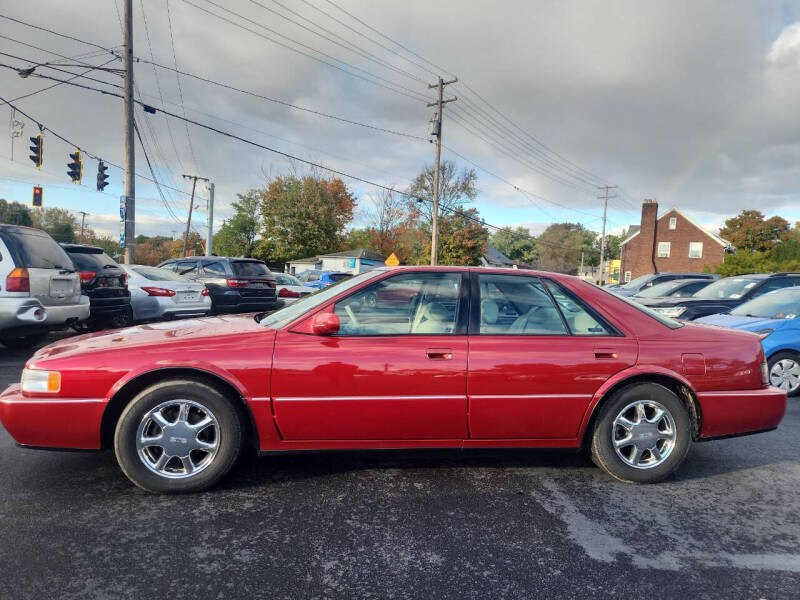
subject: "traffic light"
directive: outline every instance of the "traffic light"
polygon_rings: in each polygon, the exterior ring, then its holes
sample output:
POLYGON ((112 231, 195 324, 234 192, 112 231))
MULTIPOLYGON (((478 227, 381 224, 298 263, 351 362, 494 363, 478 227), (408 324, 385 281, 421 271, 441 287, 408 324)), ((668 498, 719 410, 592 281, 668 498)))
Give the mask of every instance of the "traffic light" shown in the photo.
POLYGON ((68 169, 67 173, 70 177, 73 183, 80 183, 82 179, 82 166, 83 168, 81 153, 80 149, 68 155, 73 160, 67 165, 68 169))
POLYGON ((102 192, 108 184, 108 180, 109 176, 105 172, 109 169, 102 160, 98 162, 97 185, 97 190, 102 192))
POLYGON ((43 160, 43 137, 41 133, 36 136, 29 138, 32 144, 30 147, 31 155, 28 157, 33 161, 37 168, 41 167, 43 160))
POLYGON ((43 188, 40 186, 33 186, 33 192, 32 205, 35 207, 42 207, 43 203, 43 188))

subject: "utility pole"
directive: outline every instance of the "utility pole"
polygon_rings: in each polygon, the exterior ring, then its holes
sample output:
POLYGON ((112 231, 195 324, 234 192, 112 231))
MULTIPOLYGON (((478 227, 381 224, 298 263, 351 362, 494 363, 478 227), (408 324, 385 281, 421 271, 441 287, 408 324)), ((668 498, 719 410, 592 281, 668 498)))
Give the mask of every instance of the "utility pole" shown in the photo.
POLYGON ((206 248, 205 252, 206 256, 212 256, 213 230, 213 219, 214 201, 215 183, 209 183, 208 188, 209 195, 208 206, 207 228, 206 243, 206 248))
POLYGON ((133 61, 133 15, 132 0, 124 0, 124 63, 125 67, 124 90, 124 112, 125 124, 124 128, 125 138, 125 199, 124 230, 125 242, 123 260, 125 264, 135 264, 135 156, 134 133, 134 109, 133 98, 134 84, 133 61))
POLYGON ((80 243, 83 243, 84 239, 85 217, 88 216, 88 213, 83 211, 78 211, 81 215, 81 220, 80 239, 80 243))
POLYGON ((445 86, 457 82, 457 77, 449 81, 444 81, 440 76, 437 83, 428 85, 429 89, 437 88, 438 94, 437 102, 427 104, 428 107, 436 106, 437 112, 433 122, 432 133, 436 138, 435 164, 434 169, 432 219, 431 244, 431 266, 438 265, 438 226, 440 163, 443 109, 443 104, 457 100, 457 96, 443 101, 443 91, 445 86))
POLYGON ((611 199, 616 198, 616 196, 609 196, 609 192, 611 189, 615 189, 619 186, 610 186, 607 185, 603 186, 599 186, 599 189, 604 191, 604 195, 597 197, 604 200, 603 219, 601 239, 600 258, 600 285, 604 285, 604 270, 605 248, 606 228, 607 208, 608 200, 611 199))
POLYGON ((197 181, 200 180, 208 182, 208 179, 194 175, 183 174, 182 177, 186 179, 193 179, 190 206, 188 216, 186 229, 183 244, 182 257, 186 257, 188 237, 190 231, 192 215, 194 203, 194 198, 197 181))

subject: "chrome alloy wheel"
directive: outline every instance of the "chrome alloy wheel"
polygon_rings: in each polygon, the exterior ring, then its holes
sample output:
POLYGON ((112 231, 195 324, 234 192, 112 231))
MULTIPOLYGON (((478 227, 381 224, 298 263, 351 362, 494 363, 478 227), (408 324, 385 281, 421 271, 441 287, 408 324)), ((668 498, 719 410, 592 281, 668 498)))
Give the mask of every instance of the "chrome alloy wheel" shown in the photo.
POLYGON ((136 436, 136 445, 139 458, 148 469, 159 476, 172 479, 182 479, 195 475, 209 466, 216 456, 220 446, 220 427, 216 418, 210 410, 201 404, 190 400, 177 399, 161 403, 146 413, 139 424, 136 436))
POLYGON ((771 385, 778 387, 790 393, 796 391, 800 385, 800 364, 794 360, 787 358, 777 361, 770 369, 769 377, 771 385))
POLYGON ((613 423, 612 432, 612 444, 618 456, 628 465, 638 469, 647 469, 655 467, 663 463, 674 450, 676 439, 676 426, 672 415, 661 403, 651 400, 639 400, 631 403, 618 413, 613 423))

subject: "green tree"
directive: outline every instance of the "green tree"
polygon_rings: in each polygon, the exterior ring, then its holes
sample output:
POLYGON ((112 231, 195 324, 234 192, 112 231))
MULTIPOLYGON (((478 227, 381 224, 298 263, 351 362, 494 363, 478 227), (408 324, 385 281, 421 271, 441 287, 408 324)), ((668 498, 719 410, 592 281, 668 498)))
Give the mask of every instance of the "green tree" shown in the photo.
POLYGON ((223 256, 240 256, 249 257, 253 256, 256 249, 260 225, 259 218, 259 211, 261 198, 257 190, 251 190, 245 194, 238 194, 239 201, 231 202, 235 212, 233 216, 225 221, 213 240, 213 247, 214 253, 223 256))
POLYGON ((33 226, 43 230, 52 236, 55 241, 62 243, 74 243, 77 238, 76 231, 79 231, 79 225, 74 215, 67 209, 55 208, 42 208, 34 210, 32 213, 33 226))
MULTIPOLYGON (((621 254, 620 247, 621 242, 624 241, 627 236, 627 231, 623 231, 620 235, 608 234, 606 236, 606 248, 605 259, 610 260, 615 259, 619 259, 621 254)), ((598 236, 598 245, 597 249, 599 254, 599 244, 600 240, 598 236)))
POLYGON ((32 226, 33 222, 28 207, 18 202, 8 202, 0 197, 0 223, 15 224, 25 226, 32 226))
POLYGON ((720 229, 720 236, 731 242, 738 251, 759 252, 768 252, 786 236, 791 228, 787 220, 777 216, 766 219, 761 211, 753 210, 743 210, 740 214, 725 221, 725 226, 720 229))
POLYGON ((293 175, 279 176, 272 180, 266 189, 254 191, 259 198, 260 212, 262 220, 261 239, 256 252, 263 259, 278 262, 286 262, 290 260, 337 250, 341 247, 345 227, 352 219, 355 206, 355 199, 342 180, 337 178, 325 179, 312 174, 301 177, 293 175))
MULTIPOLYGON (((439 182, 439 210, 440 216, 450 214, 452 210, 474 200, 477 196, 476 183, 478 178, 474 169, 464 169, 459 173, 458 168, 454 162, 444 160, 441 164, 439 182)), ((421 198, 424 202, 418 202, 412 199, 407 201, 410 210, 419 213, 421 218, 430 224, 432 220, 432 213, 434 169, 434 165, 426 165, 423 170, 414 180, 406 192, 416 198, 421 198)))
POLYGON ((515 228, 506 227, 495 232, 491 237, 489 243, 495 248, 506 256, 514 260, 530 264, 534 264, 537 261, 538 255, 536 239, 527 228, 519 226, 515 228))
MULTIPOLYGON (((489 231, 479 220, 479 215, 476 209, 464 209, 459 206, 454 208, 454 212, 439 217, 439 247, 438 260, 440 265, 480 265, 480 259, 486 251, 489 240, 489 231)), ((431 252, 430 226, 423 220, 419 226, 408 232, 417 242, 405 261, 401 260, 410 264, 429 264, 431 252)))
POLYGON ((537 239, 539 254, 539 269, 572 274, 576 274, 581 261, 581 254, 584 253, 584 263, 588 265, 595 265, 599 263, 599 250, 596 246, 597 234, 578 223, 557 223, 549 226, 537 239))

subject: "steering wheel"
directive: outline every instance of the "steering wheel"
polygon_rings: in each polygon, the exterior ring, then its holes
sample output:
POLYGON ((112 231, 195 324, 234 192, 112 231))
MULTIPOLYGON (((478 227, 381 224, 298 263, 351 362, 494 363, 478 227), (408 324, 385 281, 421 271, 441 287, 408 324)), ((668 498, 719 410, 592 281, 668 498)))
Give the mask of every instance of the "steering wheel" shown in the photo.
POLYGON ((353 311, 349 305, 345 305, 345 310, 352 323, 355 327, 359 327, 360 326, 358 321, 353 311))

